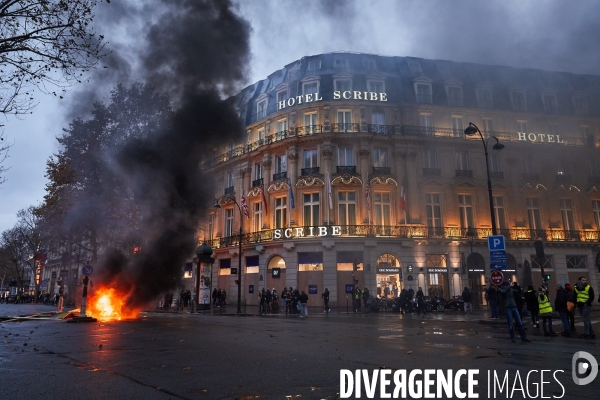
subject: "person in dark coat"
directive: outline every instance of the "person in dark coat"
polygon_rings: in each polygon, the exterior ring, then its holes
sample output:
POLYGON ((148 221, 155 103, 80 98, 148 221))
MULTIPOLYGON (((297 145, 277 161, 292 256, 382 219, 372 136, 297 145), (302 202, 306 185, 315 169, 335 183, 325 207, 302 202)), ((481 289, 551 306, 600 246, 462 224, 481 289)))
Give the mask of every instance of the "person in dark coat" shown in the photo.
POLYGON ((213 301, 212 302, 213 306, 216 306, 217 302, 217 288, 214 288, 212 294, 213 301))
POLYGON ((324 289, 326 290, 322 293, 322 297, 324 302, 324 312, 329 314, 330 310, 328 305, 329 301, 329 297, 330 293, 327 288, 324 289))
POLYGON ((532 285, 528 285, 527 290, 525 293, 525 302, 528 310, 531 314, 534 329, 535 328, 539 328, 539 304, 537 298, 537 294, 534 289, 532 285))
POLYGON ((559 314, 564 330, 561 334, 562 336, 569 337, 571 336, 570 331, 570 327, 568 319, 567 298, 567 291, 560 284, 556 284, 556 291, 557 293, 555 301, 555 309, 559 314))
POLYGON ((498 319, 499 317, 498 302, 498 296, 496 286, 490 283, 490 285, 486 290, 486 299, 489 305, 491 314, 491 319, 498 319))
POLYGON ((464 289, 462 293, 462 296, 464 304, 464 311, 465 313, 474 311, 473 310, 472 303, 472 294, 469 288, 468 287, 464 287, 464 289))
MULTIPOLYGON (((574 305, 576 302, 576 295, 572 287, 569 283, 566 283, 564 287, 567 293, 567 300, 568 302, 572 302, 574 305)), ((570 323, 570 332, 575 334, 576 330, 574 323, 574 316, 575 310, 574 307, 572 311, 568 311, 567 315, 570 323)))
MULTIPOLYGON (((512 287, 514 299, 518 309, 519 313, 523 313, 524 309, 525 299, 523 290, 518 283, 516 281, 512 283, 512 287)), ((530 315, 529 314, 528 310, 523 314, 528 315, 530 315)))
POLYGON ((418 290, 416 294, 416 297, 418 305, 418 313, 422 312, 425 313, 425 301, 424 294, 421 287, 418 287, 418 290))

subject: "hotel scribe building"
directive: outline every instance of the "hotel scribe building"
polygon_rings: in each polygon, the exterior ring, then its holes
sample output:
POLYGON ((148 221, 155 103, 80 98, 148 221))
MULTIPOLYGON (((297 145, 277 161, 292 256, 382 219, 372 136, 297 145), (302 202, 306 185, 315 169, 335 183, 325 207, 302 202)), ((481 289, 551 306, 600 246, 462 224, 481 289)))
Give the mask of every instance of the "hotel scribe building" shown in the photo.
POLYGON ((480 135, 466 136, 464 130, 473 122, 489 140, 489 172, 493 189, 493 210, 499 234, 505 236, 507 257, 505 279, 522 281, 530 270, 535 286, 541 283, 540 262, 553 283, 575 283, 583 275, 597 291, 600 284, 600 134, 600 76, 424 59, 341 52, 302 57, 247 88, 231 99, 247 129, 246 141, 215 150, 215 158, 203 164, 217 180, 216 204, 200 237, 213 248, 212 286, 227 290, 229 302, 237 302, 237 268, 241 268, 242 303, 257 305, 261 288, 297 287, 309 294, 309 306, 322 305, 321 293, 328 287, 331 306, 347 306, 354 283, 375 295, 388 286, 423 288, 426 295, 450 298, 467 286, 474 291, 476 305, 485 305, 483 291, 490 278, 490 255, 486 238, 492 234, 490 198, 487 185, 486 149, 480 135), (533 242, 543 241, 546 258, 537 259, 533 242), (242 266, 238 265, 241 222, 242 266), (506 147, 500 151, 491 149, 498 141, 506 147), (246 204, 248 216, 240 215, 246 204))

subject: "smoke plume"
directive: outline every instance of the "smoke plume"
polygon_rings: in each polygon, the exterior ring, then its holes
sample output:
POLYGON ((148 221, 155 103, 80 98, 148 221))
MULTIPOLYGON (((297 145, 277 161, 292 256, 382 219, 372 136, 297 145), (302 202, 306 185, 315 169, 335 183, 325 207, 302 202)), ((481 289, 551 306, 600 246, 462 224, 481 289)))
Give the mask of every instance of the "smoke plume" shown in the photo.
MULTIPOLYGON (((145 81, 160 90, 171 93, 175 109, 167 128, 145 137, 131 139, 119 148, 112 163, 114 169, 132 193, 143 218, 140 230, 142 241, 141 251, 128 260, 115 254, 106 254, 97 277, 103 283, 116 286, 119 291, 129 293, 127 307, 134 308, 143 307, 167 290, 175 288, 181 277, 183 264, 192 255, 196 245, 195 236, 200 223, 214 199, 213 178, 200 169, 201 161, 212 156, 212 150, 218 145, 227 141, 241 139, 244 129, 235 112, 223 99, 246 79, 246 69, 249 62, 249 25, 237 15, 231 2, 222 0, 162 0, 160 6, 153 8, 154 17, 146 32, 146 40, 135 63, 145 81)), ((113 73, 106 76, 107 82, 96 81, 95 85, 115 85, 113 73)), ((120 63, 128 68, 130 63, 120 63)))

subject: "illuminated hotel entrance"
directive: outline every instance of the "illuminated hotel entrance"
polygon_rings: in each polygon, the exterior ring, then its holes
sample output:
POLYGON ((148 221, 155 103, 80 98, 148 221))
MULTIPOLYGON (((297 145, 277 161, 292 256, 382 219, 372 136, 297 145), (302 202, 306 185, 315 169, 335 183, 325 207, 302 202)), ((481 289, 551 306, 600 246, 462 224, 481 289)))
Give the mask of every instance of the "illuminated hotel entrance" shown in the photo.
POLYGON ((443 298, 447 300, 450 298, 450 292, 449 279, 447 265, 447 254, 430 254, 426 256, 427 278, 427 288, 423 291, 432 299, 435 297, 443 298))
POLYGON ((402 264, 398 257, 392 254, 383 254, 377 261, 376 272, 377 286, 376 293, 378 296, 392 298, 394 297, 394 292, 399 293, 402 289, 402 264))

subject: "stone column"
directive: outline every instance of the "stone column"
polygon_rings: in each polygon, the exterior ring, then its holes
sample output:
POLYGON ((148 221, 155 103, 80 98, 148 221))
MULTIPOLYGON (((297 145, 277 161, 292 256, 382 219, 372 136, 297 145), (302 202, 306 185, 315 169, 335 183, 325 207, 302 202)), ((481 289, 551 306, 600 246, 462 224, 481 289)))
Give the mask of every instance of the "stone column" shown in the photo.
POLYGON ((407 223, 411 223, 414 221, 420 221, 424 223, 427 221, 421 221, 420 217, 420 209, 418 205, 422 203, 425 199, 420 197, 422 194, 418 188, 417 177, 417 166, 416 161, 417 153, 411 151, 404 154, 406 158, 405 181, 406 204, 407 209, 406 213, 408 219, 407 223))
POLYGON ((405 216, 409 219, 409 203, 408 199, 405 199, 406 206, 406 210, 401 209, 399 200, 401 195, 402 185, 403 180, 405 180, 405 193, 406 191, 406 180, 408 180, 405 168, 406 164, 406 156, 405 152, 398 150, 394 150, 393 155, 394 171, 392 172, 393 176, 397 177, 398 184, 397 193, 397 200, 395 208, 398 211, 397 224, 407 224, 409 221, 403 221, 405 216))
MULTIPOLYGON (((291 186, 291 189, 294 195, 295 203, 299 201, 295 187, 298 175, 298 150, 295 146, 291 146, 288 150, 287 154, 288 164, 288 175, 289 179, 288 181, 291 186)), ((295 226, 299 218, 298 213, 300 209, 297 204, 293 210, 291 207, 291 199, 288 199, 290 216, 290 226, 295 226)))
MULTIPOLYGON (((369 224, 369 211, 367 207, 367 203, 365 195, 366 191, 366 186, 369 182, 371 176, 370 159, 370 151, 368 147, 362 147, 366 145, 361 143, 361 149, 359 150, 360 162, 360 174, 363 185, 361 189, 362 193, 358 193, 357 196, 363 199, 363 207, 360 208, 363 210, 363 224, 369 224)), ((373 200, 373 196, 371 191, 371 204, 373 200)))
POLYGON ((323 180, 325 184, 323 188, 322 195, 323 200, 321 210, 322 216, 321 220, 325 221, 327 217, 327 211, 328 209, 331 218, 331 210, 329 210, 329 199, 328 201, 327 185, 328 187, 327 179, 331 180, 332 178, 333 170, 332 159, 334 148, 333 144, 329 141, 325 141, 321 147, 321 162, 320 171, 323 177, 323 180), (328 177, 327 172, 330 172, 328 177))

